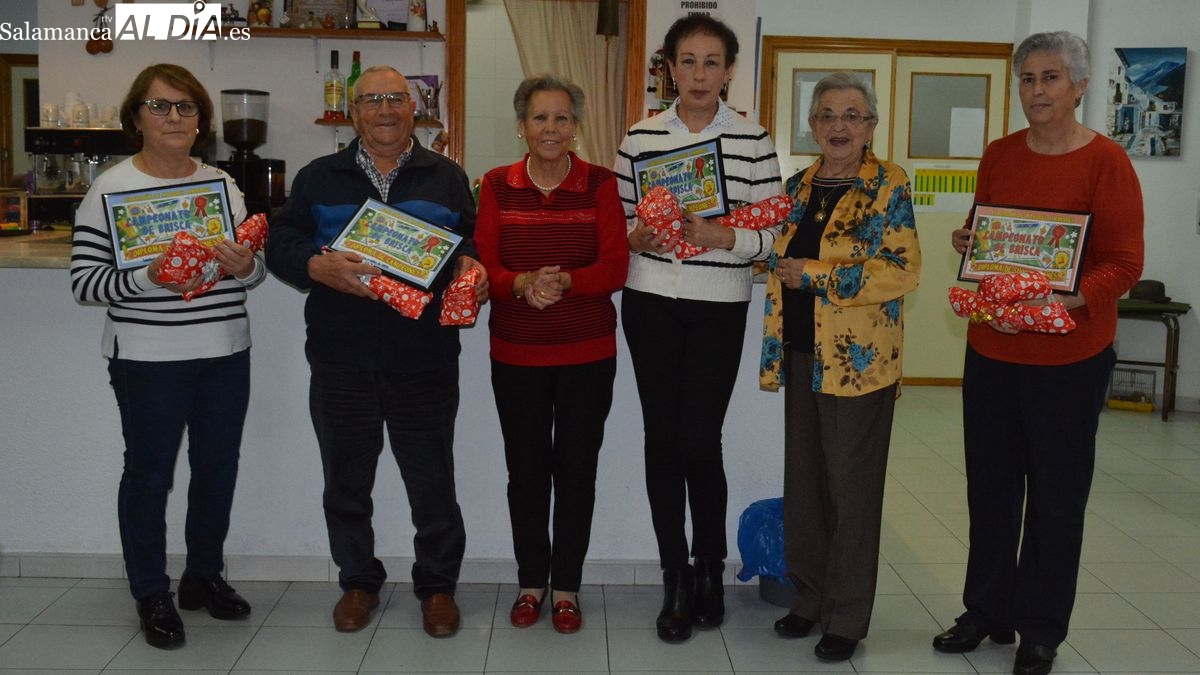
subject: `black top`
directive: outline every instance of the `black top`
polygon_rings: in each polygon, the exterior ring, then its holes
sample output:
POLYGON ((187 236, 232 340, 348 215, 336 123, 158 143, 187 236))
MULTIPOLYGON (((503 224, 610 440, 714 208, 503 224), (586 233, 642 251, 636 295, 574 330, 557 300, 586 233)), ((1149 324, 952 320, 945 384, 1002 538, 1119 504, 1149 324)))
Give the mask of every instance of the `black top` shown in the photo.
MULTIPOLYGON (((814 176, 809 201, 801 218, 796 224, 796 231, 788 243, 785 258, 820 259, 820 241, 828 221, 838 203, 849 190, 857 178, 835 179, 825 179, 814 176)), ((782 290, 783 306, 783 331, 785 348, 791 351, 809 354, 814 352, 815 328, 815 295, 807 291, 790 289, 784 286, 782 290)))

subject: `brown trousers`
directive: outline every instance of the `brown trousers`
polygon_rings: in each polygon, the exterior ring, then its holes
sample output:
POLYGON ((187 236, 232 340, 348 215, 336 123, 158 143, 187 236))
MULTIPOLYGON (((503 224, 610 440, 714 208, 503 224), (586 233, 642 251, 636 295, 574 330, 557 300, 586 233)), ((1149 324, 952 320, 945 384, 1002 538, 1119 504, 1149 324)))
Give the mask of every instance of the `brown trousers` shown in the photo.
POLYGON ((896 384, 858 397, 835 396, 811 391, 813 355, 789 352, 785 388, 785 457, 784 522, 785 552, 789 573, 798 590, 792 613, 821 624, 824 633, 857 640, 867 635, 875 594, 885 477, 896 391, 896 384))

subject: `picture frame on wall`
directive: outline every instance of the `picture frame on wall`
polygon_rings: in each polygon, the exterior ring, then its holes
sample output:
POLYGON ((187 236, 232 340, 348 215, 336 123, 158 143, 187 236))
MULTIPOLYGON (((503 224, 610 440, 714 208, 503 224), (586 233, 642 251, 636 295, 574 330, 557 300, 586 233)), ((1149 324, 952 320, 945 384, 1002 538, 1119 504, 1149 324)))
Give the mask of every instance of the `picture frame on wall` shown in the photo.
POLYGON ((1183 108, 1186 73, 1187 49, 1183 47, 1154 47, 1150 48, 1115 48, 1109 74, 1107 135, 1126 149, 1130 157, 1178 156, 1180 152, 1184 112, 1183 108))

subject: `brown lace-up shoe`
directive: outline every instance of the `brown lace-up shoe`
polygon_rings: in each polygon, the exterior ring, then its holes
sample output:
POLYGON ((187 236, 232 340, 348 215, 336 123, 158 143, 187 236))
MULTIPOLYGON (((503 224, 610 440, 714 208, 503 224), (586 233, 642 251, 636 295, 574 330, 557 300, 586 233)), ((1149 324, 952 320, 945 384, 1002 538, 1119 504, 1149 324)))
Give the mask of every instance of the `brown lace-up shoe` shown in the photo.
POLYGON ((343 632, 353 632, 361 630, 369 624, 371 617, 371 613, 379 604, 379 595, 360 589, 350 589, 345 592, 333 610, 333 619, 336 630, 343 632))
POLYGON ((424 629, 427 634, 434 638, 450 637, 458 632, 460 625, 460 612, 452 596, 445 593, 437 593, 421 602, 424 629))

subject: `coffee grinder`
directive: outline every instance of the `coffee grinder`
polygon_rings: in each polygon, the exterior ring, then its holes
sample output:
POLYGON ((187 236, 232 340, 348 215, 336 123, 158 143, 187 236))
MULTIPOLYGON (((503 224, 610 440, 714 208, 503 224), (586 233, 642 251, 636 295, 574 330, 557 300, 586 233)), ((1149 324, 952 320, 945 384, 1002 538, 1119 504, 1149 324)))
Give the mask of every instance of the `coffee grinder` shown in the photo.
POLYGON ((260 158, 252 151, 266 142, 269 92, 249 89, 221 89, 222 125, 224 141, 235 148, 229 161, 217 161, 216 166, 233 176, 244 195, 248 214, 268 213, 285 203, 285 162, 281 160, 260 158))

